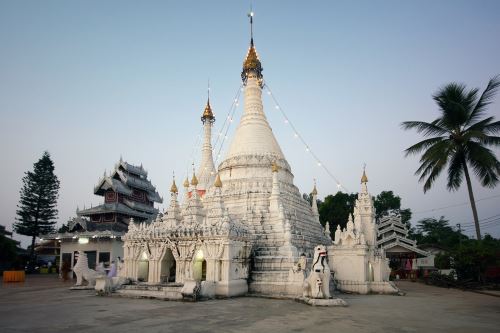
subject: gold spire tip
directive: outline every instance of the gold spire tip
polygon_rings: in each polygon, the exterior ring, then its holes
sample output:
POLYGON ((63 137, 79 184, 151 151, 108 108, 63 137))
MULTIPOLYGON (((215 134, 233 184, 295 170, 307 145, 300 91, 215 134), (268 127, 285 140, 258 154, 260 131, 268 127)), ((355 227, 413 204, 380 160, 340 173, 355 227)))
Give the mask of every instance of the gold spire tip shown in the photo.
POLYGON ((178 193, 178 189, 175 182, 175 179, 174 179, 170 190, 172 194, 173 193, 178 193))
POLYGON ((183 186, 187 188, 187 186, 188 188, 190 184, 189 183, 188 177, 186 177, 185 182, 184 180, 183 186))
POLYGON ((368 182, 368 178, 367 178, 365 170, 363 170, 363 174, 361 178, 361 183, 366 183, 368 182))
POLYGON ((191 181, 191 185, 193 186, 197 186, 198 184, 198 180, 195 174, 193 172, 193 176, 191 181))
POLYGON ((318 193, 316 185, 316 181, 314 181, 314 185, 313 189, 311 193, 313 195, 317 195, 318 193))
POLYGON ((219 175, 218 173, 215 181, 214 184, 215 187, 221 188, 222 187, 222 183, 219 175))

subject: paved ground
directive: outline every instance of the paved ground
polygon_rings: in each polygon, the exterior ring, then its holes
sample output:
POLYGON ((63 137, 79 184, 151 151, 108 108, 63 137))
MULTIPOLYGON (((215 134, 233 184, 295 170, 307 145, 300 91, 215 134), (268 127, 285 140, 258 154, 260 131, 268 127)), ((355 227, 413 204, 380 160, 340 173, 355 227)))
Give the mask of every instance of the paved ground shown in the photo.
POLYGON ((398 286, 407 292, 407 296, 361 295, 341 295, 351 305, 346 308, 315 308, 288 300, 275 300, 249 297, 191 303, 95 296, 89 291, 68 291, 69 283, 63 283, 53 276, 29 277, 25 284, 0 284, 0 332, 173 332, 303 332, 475 332, 500 332, 500 298, 492 296, 427 286, 422 284, 401 281, 398 286))

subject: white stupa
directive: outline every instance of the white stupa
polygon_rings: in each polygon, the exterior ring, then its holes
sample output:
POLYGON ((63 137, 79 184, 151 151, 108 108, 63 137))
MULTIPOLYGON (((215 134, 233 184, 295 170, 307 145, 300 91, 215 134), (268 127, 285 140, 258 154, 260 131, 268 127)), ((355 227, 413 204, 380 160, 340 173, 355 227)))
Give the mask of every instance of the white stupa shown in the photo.
POLYGON ((252 35, 249 49, 244 61, 241 75, 244 85, 244 111, 225 158, 215 171, 213 160, 211 141, 211 127, 215 120, 209 101, 203 113, 204 137, 201 162, 191 181, 184 181, 185 191, 184 201, 180 206, 177 196, 178 190, 174 181, 171 190, 171 203, 164 215, 151 224, 130 225, 129 231, 125 237, 125 276, 154 285, 175 280, 181 290, 176 295, 170 286, 168 298, 184 297, 197 292, 197 285, 201 285, 200 293, 205 296, 227 296, 242 295, 248 292, 269 295, 296 295, 301 293, 303 278, 292 269, 301 253, 312 259, 314 246, 318 244, 332 244, 320 223, 316 202, 316 187, 313 192, 314 199, 311 207, 294 184, 292 171, 266 119, 261 98, 263 83, 262 66, 255 48, 252 35))

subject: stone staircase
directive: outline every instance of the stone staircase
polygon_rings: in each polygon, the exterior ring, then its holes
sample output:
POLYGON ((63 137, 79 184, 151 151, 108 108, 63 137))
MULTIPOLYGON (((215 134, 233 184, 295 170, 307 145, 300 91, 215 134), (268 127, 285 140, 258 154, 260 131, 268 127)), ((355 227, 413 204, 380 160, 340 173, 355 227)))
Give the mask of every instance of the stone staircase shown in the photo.
POLYGON ((287 296, 294 296, 297 289, 297 284, 289 281, 289 272, 293 265, 289 257, 281 255, 278 246, 261 246, 255 252, 252 270, 250 274, 249 289, 250 294, 260 295, 261 294, 286 297, 287 296))
POLYGON ((182 300, 183 298, 181 291, 183 284, 176 283, 172 283, 157 285, 149 285, 145 283, 141 283, 137 284, 125 285, 120 289, 118 289, 115 293, 121 296, 135 298, 152 298, 164 300, 182 300))

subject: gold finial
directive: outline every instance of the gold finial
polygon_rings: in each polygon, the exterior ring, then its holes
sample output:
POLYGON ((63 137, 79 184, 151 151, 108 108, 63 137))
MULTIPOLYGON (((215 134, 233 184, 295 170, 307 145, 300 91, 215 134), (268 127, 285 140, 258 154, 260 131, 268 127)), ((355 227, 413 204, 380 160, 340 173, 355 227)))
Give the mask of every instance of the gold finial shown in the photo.
POLYGON ((246 82, 249 72, 254 72, 256 75, 260 85, 263 86, 263 77, 262 73, 263 69, 257 53, 254 45, 253 36, 253 20, 254 12, 251 10, 248 16, 250 19, 251 37, 250 46, 246 57, 243 64, 243 70, 241 74, 242 82, 246 82))
POLYGON ((185 188, 188 188, 190 184, 189 183, 188 177, 187 176, 184 182, 183 185, 185 188))
POLYGON ((279 168, 279 167, 275 161, 273 161, 271 165, 272 172, 278 172, 279 168))
POLYGON ((311 193, 312 195, 316 195, 318 194, 316 186, 316 179, 314 179, 314 185, 313 189, 311 193))
POLYGON ((193 172, 193 176, 191 181, 191 185, 196 186, 198 185, 198 180, 195 174, 193 172))
POLYGON ((175 179, 174 179, 170 190, 172 194, 173 193, 178 193, 178 189, 175 182, 175 179))
POLYGON ((214 183, 214 186, 220 188, 222 187, 222 183, 218 172, 216 179, 214 183))
POLYGON ((206 121, 207 121, 211 123, 215 122, 215 118, 212 111, 210 104, 209 96, 210 92, 210 87, 208 82, 207 95, 208 93, 207 102, 201 119, 204 125, 206 121))
POLYGON ((363 168, 363 174, 361 179, 361 183, 367 183, 368 181, 368 179, 366 175, 365 169, 366 167, 366 163, 363 168))
POLYGON ((194 161, 192 164, 193 174, 193 176, 191 181, 191 185, 193 186, 197 186, 198 184, 198 180, 195 173, 194 161))

